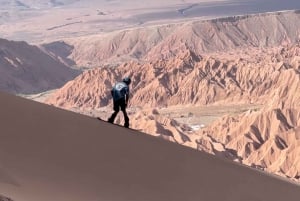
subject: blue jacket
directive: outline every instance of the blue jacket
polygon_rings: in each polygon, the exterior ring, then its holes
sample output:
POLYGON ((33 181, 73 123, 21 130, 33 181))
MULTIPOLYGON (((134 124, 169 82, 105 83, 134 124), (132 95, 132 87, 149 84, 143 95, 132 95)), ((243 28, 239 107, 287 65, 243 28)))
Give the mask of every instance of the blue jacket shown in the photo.
POLYGON ((120 99, 124 98, 126 101, 127 102, 129 98, 129 87, 126 83, 122 82, 118 82, 118 84, 117 82, 111 91, 111 94, 113 98, 114 101, 120 100, 120 99))

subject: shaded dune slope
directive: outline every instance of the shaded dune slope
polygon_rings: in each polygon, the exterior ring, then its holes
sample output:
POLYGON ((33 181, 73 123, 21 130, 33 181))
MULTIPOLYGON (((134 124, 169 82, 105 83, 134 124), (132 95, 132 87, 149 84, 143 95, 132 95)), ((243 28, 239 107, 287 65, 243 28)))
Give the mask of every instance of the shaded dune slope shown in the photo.
POLYGON ((0 195, 0 201, 13 201, 11 199, 0 195))
POLYGON ((39 93, 47 90, 59 88, 63 85, 68 81, 74 79, 80 72, 70 68, 56 59, 48 55, 36 46, 29 45, 25 42, 8 41, 4 39, 0 39, 0 90, 15 93, 22 93, 26 94, 35 93, 39 93))
POLYGON ((81 115, 10 95, 0 93, 0 104, 2 108, 0 115, 1 124, 0 143, 0 188, 2 194, 16 200, 46 201, 55 200, 71 201, 82 200, 128 200, 133 201, 148 200, 163 201, 167 200, 180 201, 208 200, 213 201, 245 201, 262 200, 266 201, 283 200, 295 201, 300 199, 300 186, 274 176, 239 165, 223 159, 134 131, 98 121, 81 115))

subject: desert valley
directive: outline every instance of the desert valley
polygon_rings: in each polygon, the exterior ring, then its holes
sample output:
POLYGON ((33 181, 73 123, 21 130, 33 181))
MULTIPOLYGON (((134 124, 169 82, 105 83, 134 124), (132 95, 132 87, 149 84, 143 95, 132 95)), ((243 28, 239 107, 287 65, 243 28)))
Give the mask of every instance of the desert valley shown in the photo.
MULTIPOLYGON (((0 0, 0 34, 0 91, 8 93, 39 102, 53 108, 58 108, 92 117, 108 118, 113 111, 110 91, 114 84, 126 76, 132 77, 131 94, 128 109, 130 127, 143 133, 170 141, 174 144, 210 154, 227 161, 270 174, 299 186, 300 179, 300 2, 289 0, 284 5, 278 0, 262 2, 256 1, 211 1, 205 0, 151 1, 147 6, 137 1, 92 1, 88 3, 80 0, 50 1, 45 0, 35 1, 30 0, 10 1, 0 0)), ((120 113, 115 123, 123 125, 123 117, 120 113)), ((0 195, 10 196, 0 189, 0 195)), ((0 197, 1 201, 11 200, 0 197)))

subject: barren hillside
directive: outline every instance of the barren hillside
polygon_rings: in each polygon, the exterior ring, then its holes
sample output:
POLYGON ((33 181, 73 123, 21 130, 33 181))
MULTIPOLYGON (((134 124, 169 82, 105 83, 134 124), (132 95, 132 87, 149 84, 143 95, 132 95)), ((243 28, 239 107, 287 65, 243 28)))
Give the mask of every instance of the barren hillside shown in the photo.
MULTIPOLYGON (((69 109, 78 108, 91 111, 111 104, 110 90, 113 84, 124 76, 132 76, 132 96, 130 102, 130 108, 139 108, 131 114, 131 126, 153 135, 159 136, 177 143, 213 154, 223 156, 236 161, 274 173, 298 180, 300 176, 299 148, 300 90, 300 47, 299 12, 285 12, 250 16, 233 17, 200 22, 196 21, 187 23, 118 32, 111 36, 101 37, 89 37, 75 42, 72 58, 82 65, 100 67, 85 72, 59 90, 46 101, 50 104, 69 109), (214 105, 220 106, 235 104, 262 105, 262 107, 239 114, 225 116, 203 129, 197 130, 193 129, 191 125, 186 125, 159 113, 155 108, 175 106, 182 107, 214 105), (133 57, 137 60, 114 65, 115 67, 100 65, 108 61, 124 61, 133 57), (79 50, 87 54, 80 54, 79 50), (93 42, 93 45, 85 45, 93 42)), ((122 122, 118 118, 117 123, 122 122)))
POLYGON ((117 62, 122 62, 130 60, 150 60, 165 59, 173 56, 179 54, 182 50, 187 48, 198 54, 247 48, 252 47, 272 47, 296 42, 300 40, 300 15, 299 11, 290 11, 286 12, 269 13, 253 15, 230 17, 204 21, 196 20, 183 23, 178 23, 156 26, 131 29, 111 33, 66 40, 68 44, 75 47, 69 58, 74 60, 78 66, 92 67, 99 66, 105 63, 111 64, 117 62))
MULTIPOLYGON (((300 107, 295 108, 281 109, 277 108, 260 111, 250 111, 244 114, 237 116, 227 116, 198 132, 199 139, 201 139, 205 136, 209 137, 214 141, 216 141, 222 144, 226 150, 236 150, 235 156, 240 159, 242 163, 255 167, 257 167, 280 175, 284 175, 294 179, 299 180, 300 176, 300 162, 299 158, 300 150, 300 107)), ((201 141, 197 140, 201 144, 201 141)))
POLYGON ((163 60, 141 63, 136 62, 124 63, 115 68, 97 68, 85 72, 56 92, 47 102, 57 106, 71 109, 76 108, 83 110, 92 110, 109 105, 111 103, 109 91, 116 80, 120 80, 123 76, 128 75, 133 78, 132 87, 132 97, 130 103, 131 107, 137 107, 141 110, 131 114, 131 126, 136 129, 142 130, 147 133, 162 137, 177 143, 214 154, 223 156, 239 162, 275 173, 298 179, 300 170, 299 155, 300 96, 299 92, 300 84, 300 46, 296 44, 272 48, 251 48, 231 52, 201 56, 187 49, 179 53, 175 57, 163 60), (238 116, 226 116, 206 128, 199 131, 193 131, 190 126, 185 125, 159 114, 158 110, 152 110, 153 107, 171 106, 208 105, 215 104, 219 105, 246 104, 261 104, 265 106, 260 110, 251 110, 238 116))
POLYGON ((193 104, 204 105, 215 103, 237 102, 248 103, 265 103, 271 98, 275 101, 274 97, 279 95, 284 99, 295 99, 295 96, 283 96, 290 89, 292 94, 296 92, 299 79, 299 46, 275 48, 271 50, 253 49, 243 52, 244 55, 231 55, 217 57, 213 56, 198 56, 190 50, 186 50, 167 60, 161 60, 143 63, 133 62, 122 64, 115 68, 98 68, 87 71, 63 87, 48 100, 48 103, 67 108, 78 107, 94 108, 108 106, 110 98, 109 92, 112 86, 117 80, 121 80, 122 76, 131 76, 133 80, 132 87, 133 96, 130 103, 134 106, 146 107, 150 107, 193 104))
POLYGON ((0 39, 0 90, 9 92, 14 93, 36 93, 41 92, 52 89, 58 88, 65 84, 68 81, 74 79, 74 77, 78 75, 78 71, 71 69, 57 60, 51 57, 47 54, 41 51, 38 47, 29 45, 25 42, 17 42, 0 39))
POLYGON ((221 120, 214 123, 208 127, 198 132, 199 137, 209 136, 215 141, 222 143, 226 149, 237 150, 236 156, 241 159, 243 163, 252 166, 261 168, 270 172, 276 173, 280 175, 285 175, 298 181, 300 177, 300 160, 299 158, 300 150, 300 82, 299 47, 293 47, 291 48, 282 48, 279 52, 274 55, 277 61, 283 59, 284 61, 280 61, 278 65, 279 69, 276 76, 272 78, 273 82, 269 84, 274 84, 274 88, 266 100, 265 107, 259 111, 254 111, 250 110, 242 115, 236 116, 224 116, 221 120))

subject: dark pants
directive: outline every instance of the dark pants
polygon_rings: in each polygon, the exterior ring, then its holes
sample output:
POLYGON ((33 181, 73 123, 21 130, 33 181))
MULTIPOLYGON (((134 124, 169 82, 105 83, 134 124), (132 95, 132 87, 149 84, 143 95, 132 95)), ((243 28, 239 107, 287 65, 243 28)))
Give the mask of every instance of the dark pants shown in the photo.
POLYGON ((113 106, 114 112, 108 120, 108 122, 113 123, 114 123, 115 118, 120 110, 120 107, 124 115, 124 119, 125 123, 124 122, 124 127, 129 127, 129 119, 127 115, 126 108, 126 103, 125 99, 120 99, 116 101, 114 101, 113 106))

